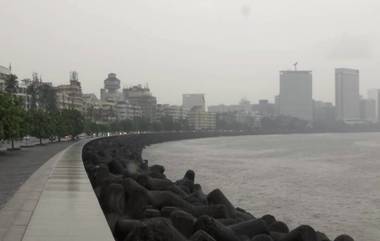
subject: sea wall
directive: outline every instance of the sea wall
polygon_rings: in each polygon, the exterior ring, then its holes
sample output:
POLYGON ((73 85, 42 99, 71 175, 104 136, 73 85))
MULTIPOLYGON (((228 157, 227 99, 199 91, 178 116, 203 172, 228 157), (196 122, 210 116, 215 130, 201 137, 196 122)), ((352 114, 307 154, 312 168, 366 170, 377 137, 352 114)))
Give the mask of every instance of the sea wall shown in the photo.
MULTIPOLYGON (((148 160, 142 160, 142 151, 147 145, 170 141, 241 134, 234 132, 225 133, 209 132, 183 132, 179 133, 160 133, 125 135, 99 139, 89 142, 83 149, 82 157, 88 176, 116 241, 131 241, 135 240, 144 241, 183 241, 187 240, 196 241, 325 241, 331 240, 324 234, 307 225, 303 225, 292 230, 282 221, 269 214, 259 217, 233 205, 219 188, 206 194, 202 190, 201 185, 196 183, 196 175, 193 170, 188 170, 182 179, 174 181, 168 179, 165 175, 165 167, 158 165, 149 165, 148 160)), ((347 235, 341 235, 333 241, 353 241, 351 237, 347 235)))

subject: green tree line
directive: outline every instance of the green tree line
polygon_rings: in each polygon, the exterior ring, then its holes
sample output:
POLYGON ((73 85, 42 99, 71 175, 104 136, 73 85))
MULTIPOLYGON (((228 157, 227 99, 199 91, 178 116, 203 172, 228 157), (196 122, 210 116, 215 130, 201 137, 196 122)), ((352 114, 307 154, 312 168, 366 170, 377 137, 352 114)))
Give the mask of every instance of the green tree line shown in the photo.
POLYGON ((188 130, 189 126, 187 120, 175 120, 171 117, 165 116, 157 120, 151 120, 143 118, 138 118, 131 120, 118 120, 111 123, 96 123, 89 118, 86 119, 80 112, 72 108, 60 110, 57 107, 56 93, 54 88, 50 85, 42 82, 34 81, 28 87, 26 92, 30 98, 27 103, 22 97, 17 95, 18 85, 17 76, 11 75, 6 79, 5 86, 5 91, 0 93, 0 140, 10 140, 14 149, 14 141, 22 138, 26 136, 31 136, 40 139, 41 145, 43 139, 57 140, 59 141, 64 137, 70 136, 73 139, 83 132, 89 135, 103 135, 107 133, 142 131, 169 131, 188 130))
POLYGON ((5 82, 5 91, 0 93, 0 140, 7 140, 11 141, 12 148, 14 148, 14 141, 27 136, 32 136, 40 139, 40 144, 42 144, 42 140, 47 138, 51 140, 56 139, 60 140, 63 137, 70 136, 74 138, 84 131, 84 119, 79 111, 72 109, 58 110, 56 104, 55 91, 52 86, 38 82, 33 84, 28 87, 27 92, 31 99, 29 107, 25 106, 25 99, 17 95, 18 83, 16 75, 10 75, 5 82))

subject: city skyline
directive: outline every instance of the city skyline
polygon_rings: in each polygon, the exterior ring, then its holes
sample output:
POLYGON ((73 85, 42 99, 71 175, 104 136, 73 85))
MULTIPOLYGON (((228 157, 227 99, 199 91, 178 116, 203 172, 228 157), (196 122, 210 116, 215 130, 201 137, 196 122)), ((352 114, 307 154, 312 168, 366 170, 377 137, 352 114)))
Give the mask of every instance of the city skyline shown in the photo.
POLYGON ((289 0, 280 1, 218 0, 209 0, 198 2, 162 0, 158 1, 143 0, 136 2, 115 0, 111 1, 67 0, 56 2, 45 0, 28 1, 21 0, 3 2, 0 19, 5 23, 0 34, 2 41, 2 53, 0 57, 0 64, 7 66, 10 62, 21 78, 30 76, 32 72, 42 73, 42 77, 58 85, 64 83, 67 78, 67 72, 74 69, 79 72, 85 92, 96 92, 102 85, 103 75, 110 72, 116 72, 125 85, 144 84, 148 82, 162 103, 180 103, 182 93, 206 93, 209 104, 237 103, 243 96, 256 103, 259 98, 271 99, 278 91, 278 71, 292 69, 292 64, 298 61, 301 69, 312 70, 314 74, 314 98, 334 103, 334 69, 343 67, 361 70, 361 94, 371 88, 378 88, 378 67, 380 63, 380 52, 378 46, 380 35, 377 24, 380 18, 376 11, 380 6, 380 2, 372 0, 301 1, 289 0), (46 9, 59 9, 59 11, 46 11, 46 9))
MULTIPOLYGON (((312 88, 312 96, 314 101, 321 101, 333 103, 336 106, 336 84, 335 73, 337 69, 351 69, 353 68, 344 67, 334 68, 331 85, 333 92, 331 98, 327 99, 323 99, 316 97, 315 86, 315 72, 311 70, 300 69, 294 70, 294 64, 292 69, 290 68, 286 70, 277 70, 278 75, 275 81, 278 87, 277 92, 273 92, 272 96, 267 97, 261 96, 256 96, 252 98, 252 96, 243 96, 237 97, 236 102, 230 102, 210 103, 210 96, 205 92, 200 91, 196 92, 186 91, 182 93, 178 93, 178 100, 174 100, 174 102, 162 102, 160 96, 155 92, 159 103, 162 103, 174 105, 180 105, 182 102, 182 94, 194 94, 201 93, 207 97, 206 106, 223 105, 233 105, 239 103, 242 99, 247 100, 253 103, 257 103, 261 100, 268 100, 273 103, 275 102, 275 98, 280 92, 280 83, 279 79, 281 76, 281 72, 286 71, 296 71, 300 72, 305 71, 311 72, 313 75, 312 88)), ((45 79, 43 73, 38 73, 34 72, 29 76, 21 76, 14 72, 14 67, 10 65, 12 69, 12 73, 17 75, 19 80, 26 79, 32 79, 34 74, 38 74, 38 76, 44 81, 52 83, 54 85, 61 85, 67 83, 73 71, 79 76, 77 76, 81 83, 86 83, 86 81, 81 78, 81 73, 75 70, 71 70, 66 72, 66 79, 58 82, 54 80, 49 79, 45 79)), ((129 88, 129 87, 139 85, 144 86, 148 86, 152 89, 148 82, 144 83, 137 81, 126 81, 120 78, 120 89, 129 88)), ((93 88, 89 88, 86 84, 82 84, 82 89, 84 93, 95 94, 101 100, 101 90, 103 87, 105 73, 102 78, 100 77, 101 86, 93 92, 87 91, 90 89, 95 89, 93 88)), ((368 91, 375 89, 380 89, 380 87, 374 86, 370 86, 367 88, 362 88, 362 76, 359 82, 359 93, 360 97, 367 98, 368 96, 368 91)), ((119 74, 116 72, 109 72, 105 75, 116 73, 119 79, 119 74)), ((363 74, 361 71, 361 77, 363 74)))

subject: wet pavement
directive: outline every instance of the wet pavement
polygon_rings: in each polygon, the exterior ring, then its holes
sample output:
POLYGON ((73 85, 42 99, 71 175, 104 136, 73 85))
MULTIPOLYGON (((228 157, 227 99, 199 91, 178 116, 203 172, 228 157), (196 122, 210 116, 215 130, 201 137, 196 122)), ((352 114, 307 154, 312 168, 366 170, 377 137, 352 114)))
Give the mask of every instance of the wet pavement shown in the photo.
POLYGON ((39 168, 48 160, 54 155, 65 148, 74 142, 62 142, 60 143, 53 143, 40 146, 35 146, 15 151, 0 151, 0 210, 5 204, 25 181, 39 168))
POLYGON ((88 141, 84 140, 76 143, 55 155, 51 158, 35 172, 31 176, 19 189, 0 211, 0 241, 77 241, 81 240, 102 241, 114 241, 112 235, 85 171, 81 157, 82 153, 82 147, 88 141))

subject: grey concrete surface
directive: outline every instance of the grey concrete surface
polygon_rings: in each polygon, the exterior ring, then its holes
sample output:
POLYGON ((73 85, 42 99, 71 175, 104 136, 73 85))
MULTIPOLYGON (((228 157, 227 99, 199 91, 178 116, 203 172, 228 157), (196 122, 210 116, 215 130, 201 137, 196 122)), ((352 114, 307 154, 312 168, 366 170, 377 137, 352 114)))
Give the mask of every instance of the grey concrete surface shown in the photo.
POLYGON ((54 155, 73 143, 74 142, 63 142, 59 143, 54 143, 48 144, 41 146, 36 146, 15 151, 0 151, 0 211, 5 204, 25 181, 39 168, 54 155))
POLYGON ((81 158, 83 146, 87 141, 80 141, 66 149, 58 159, 56 164, 46 183, 22 240, 27 241, 110 241, 114 241, 113 237, 88 178, 81 158))
POLYGON ((58 153, 52 158, 44 164, 36 171, 31 176, 17 191, 9 201, 4 206, 0 211, 0 241, 21 241, 31 216, 37 204, 46 182, 56 162, 62 154, 58 153))
POLYGON ((84 168, 81 156, 83 146, 88 140, 82 140, 74 144, 52 157, 33 174, 19 189, 15 194, 0 211, 0 241, 83 241, 114 241, 113 237, 84 168))

